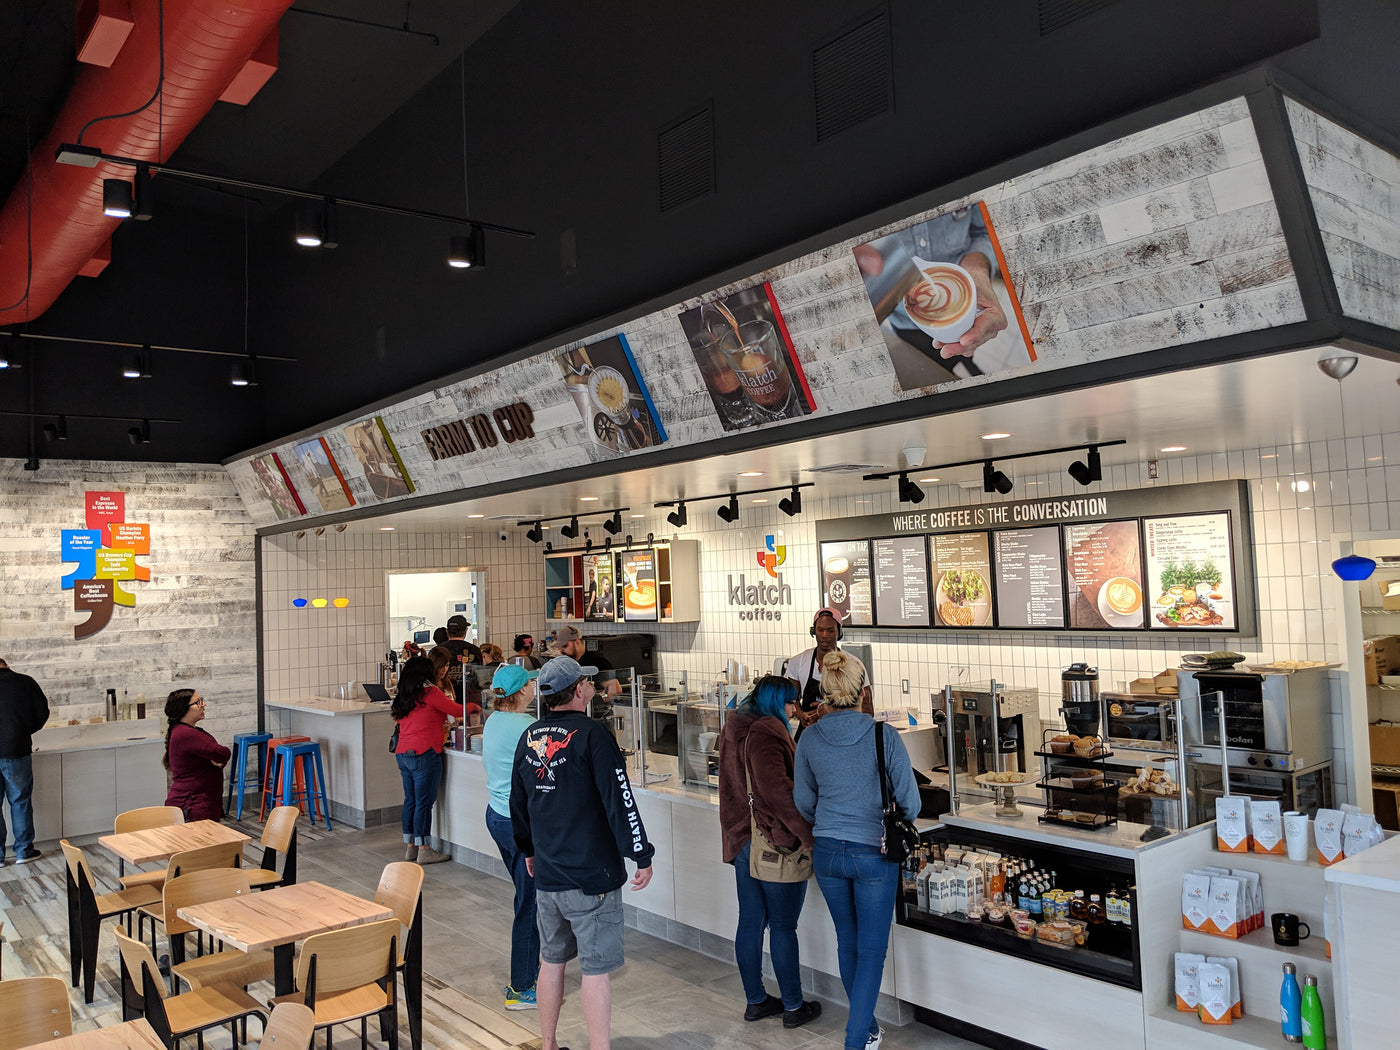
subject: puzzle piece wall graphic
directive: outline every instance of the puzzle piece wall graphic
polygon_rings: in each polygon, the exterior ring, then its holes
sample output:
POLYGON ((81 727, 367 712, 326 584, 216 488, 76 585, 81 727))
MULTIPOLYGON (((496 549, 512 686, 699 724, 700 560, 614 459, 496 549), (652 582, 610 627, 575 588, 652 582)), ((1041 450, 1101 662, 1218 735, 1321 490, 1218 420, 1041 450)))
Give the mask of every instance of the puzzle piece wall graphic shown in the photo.
POLYGON ((150 527, 148 523, 125 522, 125 493, 103 491, 85 493, 85 529, 61 530, 61 557, 63 561, 76 563, 77 567, 61 579, 61 588, 74 590, 73 607, 75 611, 89 613, 88 619, 74 626, 74 639, 86 638, 100 631, 110 622, 114 605, 135 606, 135 594, 117 585, 119 581, 150 581, 150 567, 137 564, 136 557, 150 554, 150 527))

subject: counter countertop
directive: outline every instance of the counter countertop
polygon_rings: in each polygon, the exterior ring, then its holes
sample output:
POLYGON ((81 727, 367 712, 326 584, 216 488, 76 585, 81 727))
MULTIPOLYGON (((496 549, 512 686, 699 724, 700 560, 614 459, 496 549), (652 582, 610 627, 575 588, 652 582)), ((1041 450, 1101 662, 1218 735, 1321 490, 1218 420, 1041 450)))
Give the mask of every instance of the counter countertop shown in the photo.
POLYGON ((33 752, 38 755, 100 749, 128 747, 163 741, 163 719, 149 719, 81 724, 76 726, 47 726, 33 735, 33 752))
POLYGON ((265 700, 265 706, 282 709, 301 711, 312 714, 326 716, 354 716, 361 717, 380 712, 388 714, 390 710, 390 704, 361 700, 345 701, 333 698, 313 696, 307 697, 272 700, 265 700))
POLYGON ((1327 882, 1348 884, 1393 893, 1400 892, 1400 835, 1391 835, 1381 844, 1370 848, 1355 857, 1350 857, 1325 868, 1324 877, 1327 882))
MULTIPOLYGON (((1039 823, 1036 818, 1037 810, 1022 806, 1024 815, 1019 820, 995 817, 995 803, 971 806, 963 805, 958 815, 944 814, 932 826, 940 823, 949 827, 988 831, 1025 840, 1131 859, 1146 849, 1176 837, 1181 833, 1175 832, 1148 842, 1141 841, 1141 836, 1149 826, 1121 821, 1109 828, 1100 830, 1086 830, 1039 823)), ((1395 869, 1400 875, 1400 865, 1395 869)))

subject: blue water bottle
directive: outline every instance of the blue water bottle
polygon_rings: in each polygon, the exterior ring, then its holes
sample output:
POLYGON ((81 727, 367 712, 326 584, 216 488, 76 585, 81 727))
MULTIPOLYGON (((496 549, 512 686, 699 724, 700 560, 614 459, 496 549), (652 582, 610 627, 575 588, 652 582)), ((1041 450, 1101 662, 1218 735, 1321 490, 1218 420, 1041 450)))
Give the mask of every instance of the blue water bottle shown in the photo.
POLYGON ((1282 1034, 1287 1041, 1294 1043, 1302 1043, 1302 1030, 1301 1007, 1302 994, 1296 975, 1296 966, 1290 962, 1282 964, 1284 975, 1281 988, 1280 999, 1282 1034))

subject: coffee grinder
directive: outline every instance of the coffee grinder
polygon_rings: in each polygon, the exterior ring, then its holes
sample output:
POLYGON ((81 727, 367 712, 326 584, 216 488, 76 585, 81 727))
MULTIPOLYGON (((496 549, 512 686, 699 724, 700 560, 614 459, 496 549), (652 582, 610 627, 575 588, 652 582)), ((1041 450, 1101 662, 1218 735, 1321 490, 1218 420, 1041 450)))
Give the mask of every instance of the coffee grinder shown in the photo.
POLYGON ((1072 664, 1062 672, 1062 703, 1060 711, 1069 732, 1078 736, 1104 736, 1103 715, 1099 686, 1098 670, 1082 662, 1072 664))

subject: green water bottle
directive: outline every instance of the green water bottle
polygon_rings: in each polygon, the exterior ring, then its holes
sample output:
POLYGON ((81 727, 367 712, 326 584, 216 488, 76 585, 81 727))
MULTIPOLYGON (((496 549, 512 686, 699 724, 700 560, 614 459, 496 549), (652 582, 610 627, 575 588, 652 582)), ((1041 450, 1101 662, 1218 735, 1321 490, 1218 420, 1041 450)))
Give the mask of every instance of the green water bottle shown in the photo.
POLYGON ((1302 1036, 1302 1043, 1306 1050, 1325 1050, 1326 1043, 1324 1013, 1317 987, 1317 979, 1315 975, 1308 974, 1304 976, 1301 1006, 1302 1036))

